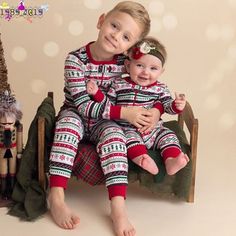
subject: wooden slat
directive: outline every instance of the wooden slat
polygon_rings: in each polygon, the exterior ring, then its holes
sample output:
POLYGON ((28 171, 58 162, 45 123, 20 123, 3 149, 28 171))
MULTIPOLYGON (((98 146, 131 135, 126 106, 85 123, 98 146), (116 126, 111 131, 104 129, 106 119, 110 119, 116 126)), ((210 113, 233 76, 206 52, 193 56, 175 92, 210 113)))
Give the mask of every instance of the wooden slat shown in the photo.
POLYGON ((53 92, 49 91, 51 92, 48 92, 48 97, 49 97, 53 99, 53 92))
POLYGON ((191 107, 189 103, 187 102, 186 101, 186 105, 184 110, 179 116, 178 120, 181 127, 183 128, 183 123, 185 123, 190 133, 192 131, 193 125, 195 118, 191 107))
MULTIPOLYGON (((45 118, 43 117, 39 117, 38 120, 38 176, 39 182, 41 187, 45 189, 46 187, 46 181, 44 165, 45 145, 45 118)), ((52 98, 53 100, 53 92, 48 92, 48 97, 52 98)))
POLYGON ((190 186, 189 193, 187 200, 188 202, 193 203, 194 201, 195 188, 196 170, 197 151, 198 139, 198 120, 196 119, 194 119, 194 121, 191 135, 190 140, 191 151, 192 163, 192 174, 190 186))
POLYGON ((46 184, 45 175, 44 164, 44 160, 45 142, 45 118, 43 117, 39 117, 38 120, 38 176, 39 182, 41 187, 45 189, 46 184))
POLYGON ((184 124, 185 124, 188 130, 190 135, 190 139, 189 141, 191 154, 192 164, 192 171, 190 187, 188 196, 187 197, 187 202, 193 203, 194 201, 195 183, 196 173, 196 169, 197 149, 198 129, 198 121, 194 116, 193 110, 192 109, 189 103, 187 102, 184 110, 178 117, 178 122, 181 128, 184 128, 184 124))

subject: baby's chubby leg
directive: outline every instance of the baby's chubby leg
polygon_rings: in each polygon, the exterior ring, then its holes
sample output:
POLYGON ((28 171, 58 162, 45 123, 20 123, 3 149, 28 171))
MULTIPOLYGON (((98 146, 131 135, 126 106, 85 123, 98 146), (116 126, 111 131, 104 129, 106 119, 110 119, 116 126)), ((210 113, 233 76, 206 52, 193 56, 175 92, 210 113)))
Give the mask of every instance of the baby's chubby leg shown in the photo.
POLYGON ((76 226, 80 221, 79 217, 71 211, 69 207, 66 204, 64 198, 64 188, 60 187, 52 187, 50 190, 48 198, 48 201, 49 209, 53 219, 57 225, 64 229, 74 229, 76 226))
POLYGON ((186 166, 189 161, 189 157, 185 154, 182 151, 178 156, 174 158, 172 157, 168 157, 165 162, 165 164, 166 170, 168 175, 173 175, 186 166))
POLYGON ((143 154, 141 155, 136 157, 131 160, 138 165, 152 174, 155 175, 159 172, 158 168, 154 160, 147 154, 143 154))

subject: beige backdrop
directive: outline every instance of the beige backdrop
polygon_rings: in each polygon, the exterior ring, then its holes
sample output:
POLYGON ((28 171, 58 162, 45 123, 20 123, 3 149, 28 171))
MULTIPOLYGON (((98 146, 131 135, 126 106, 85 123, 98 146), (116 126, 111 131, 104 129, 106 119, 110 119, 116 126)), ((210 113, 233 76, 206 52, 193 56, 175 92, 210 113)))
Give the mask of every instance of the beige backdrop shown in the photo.
MULTIPOLYGON (((185 93, 192 106, 200 124, 198 158, 198 181, 201 176, 201 171, 218 172, 206 164, 206 158, 213 167, 218 163, 226 162, 226 168, 229 168, 229 174, 234 171, 235 159, 236 104, 235 99, 236 84, 235 80, 236 48, 236 0, 175 0, 157 0, 140 0, 150 13, 152 22, 151 35, 156 36, 166 45, 169 54, 165 73, 162 78, 169 86, 171 90, 185 93)), ((55 95, 55 100, 57 111, 62 103, 63 97, 63 74, 64 60, 68 52, 81 46, 85 43, 96 39, 97 32, 96 23, 100 14, 109 10, 119 1, 105 0, 85 0, 29 1, 25 0, 25 5, 34 7, 44 4, 50 5, 48 11, 40 18, 36 17, 28 19, 21 17, 13 18, 9 21, 0 18, 0 29, 5 51, 5 56, 9 73, 9 81, 18 99, 21 103, 24 115, 23 121, 24 127, 24 138, 25 142, 29 125, 39 104, 49 91, 53 91, 55 95)), ((20 1, 5 1, 12 6, 16 6, 20 1)))

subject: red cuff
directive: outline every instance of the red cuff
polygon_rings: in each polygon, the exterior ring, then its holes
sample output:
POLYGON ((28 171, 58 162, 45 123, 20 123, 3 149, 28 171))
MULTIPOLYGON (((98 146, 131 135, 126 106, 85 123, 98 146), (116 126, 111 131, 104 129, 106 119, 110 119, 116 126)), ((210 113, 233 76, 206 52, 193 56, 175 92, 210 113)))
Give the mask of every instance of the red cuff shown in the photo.
POLYGON ((154 107, 155 108, 159 110, 160 111, 160 115, 162 115, 164 112, 164 108, 162 104, 158 102, 158 103, 155 104, 154 107))
POLYGON ((164 161, 168 158, 170 157, 175 158, 182 152, 178 147, 169 147, 171 148, 166 148, 161 154, 163 158, 164 161))
POLYGON ((103 100, 105 96, 104 95, 100 89, 98 89, 97 93, 94 95, 93 96, 94 101, 98 102, 102 102, 102 100, 103 100))
POLYGON ((110 119, 120 119, 121 111, 121 106, 111 106, 110 111, 110 119))
POLYGON ((61 187, 65 189, 67 188, 67 186, 68 178, 67 178, 63 176, 55 175, 51 175, 49 180, 50 184, 50 188, 53 187, 61 187))
POLYGON ((137 157, 138 156, 145 154, 147 154, 147 149, 145 145, 139 144, 141 145, 137 145, 127 149, 127 154, 128 158, 132 160, 133 159, 137 157))
POLYGON ((172 104, 172 108, 175 113, 178 114, 182 112, 182 110, 177 109, 176 104, 175 106, 175 101, 173 101, 172 104))
POLYGON ((112 185, 108 186, 108 192, 110 201, 113 197, 120 196, 124 197, 125 200, 126 198, 127 185, 112 185))

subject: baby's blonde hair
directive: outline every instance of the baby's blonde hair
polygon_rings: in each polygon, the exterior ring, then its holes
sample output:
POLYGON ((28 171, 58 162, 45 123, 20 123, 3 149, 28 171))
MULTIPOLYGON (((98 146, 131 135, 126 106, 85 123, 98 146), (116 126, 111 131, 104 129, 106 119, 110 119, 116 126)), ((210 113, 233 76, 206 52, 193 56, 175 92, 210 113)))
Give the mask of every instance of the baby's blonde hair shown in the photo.
POLYGON ((122 12, 127 14, 131 16, 142 28, 142 32, 140 38, 140 40, 147 36, 150 30, 150 18, 148 13, 144 6, 139 3, 131 1, 123 1, 119 3, 114 7, 114 8, 107 13, 107 16, 115 12, 122 12))

